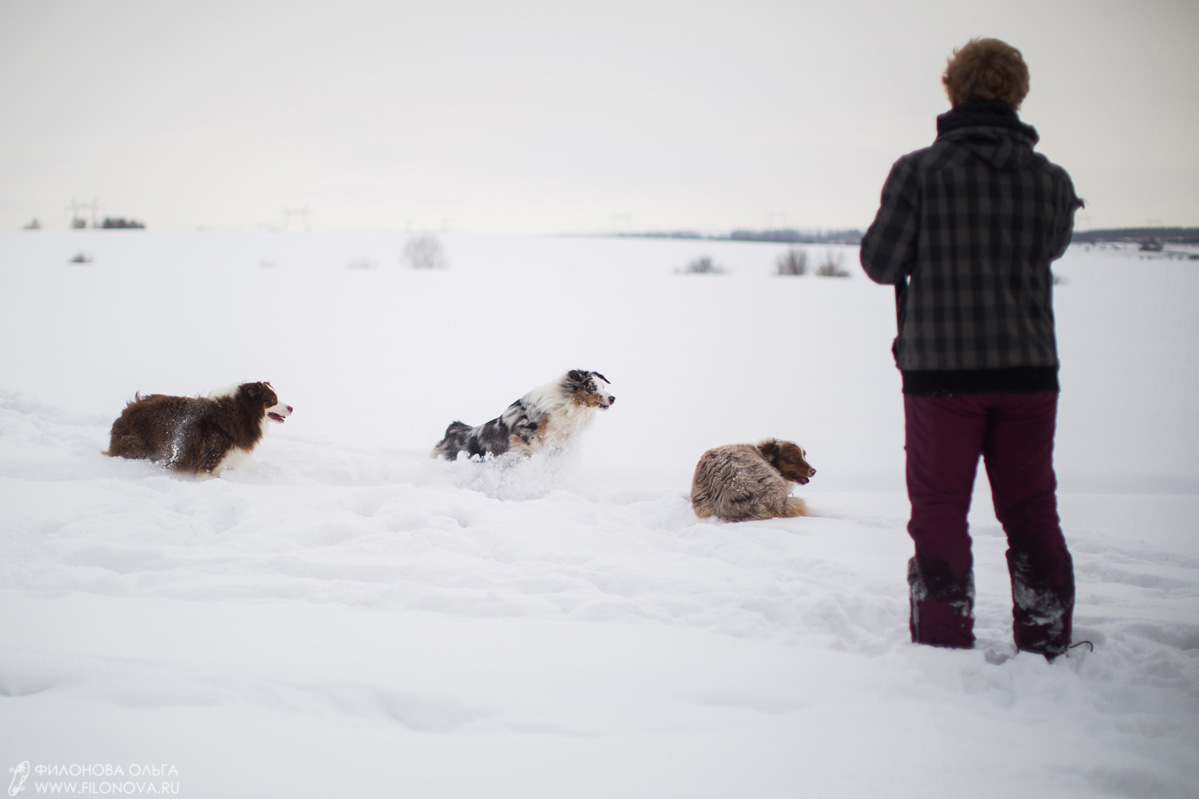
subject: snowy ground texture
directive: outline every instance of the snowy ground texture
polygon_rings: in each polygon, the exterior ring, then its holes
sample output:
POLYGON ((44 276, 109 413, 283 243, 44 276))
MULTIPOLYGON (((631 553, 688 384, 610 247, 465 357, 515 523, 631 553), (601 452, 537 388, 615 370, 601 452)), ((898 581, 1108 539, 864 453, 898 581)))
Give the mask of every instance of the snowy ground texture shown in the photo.
POLYGON ((1000 531, 982 482, 972 515, 977 565, 979 650, 962 652, 917 648, 908 643, 901 397, 888 349, 894 330, 892 294, 861 276, 855 248, 835 248, 850 278, 775 277, 779 245, 679 241, 442 237, 448 268, 416 271, 403 264, 404 235, 0 232, 0 788, 28 761, 26 793, 166 791, 188 797, 1055 797, 1195 797, 1199 785, 1199 263, 1118 248, 1072 249, 1056 270, 1063 392, 1057 454, 1063 519, 1078 571, 1077 637, 1094 641, 1095 652, 1056 661, 1010 653, 1010 599, 1000 531), (102 456, 111 422, 135 391, 194 395, 241 380, 270 380, 295 411, 237 472, 205 482, 102 456), (606 373, 619 399, 567 457, 509 467, 433 461, 427 455, 449 421, 485 422, 522 394, 574 367, 606 373), (697 521, 686 499, 692 468, 705 448, 769 436, 801 442, 819 474, 801 491, 816 517, 736 524, 697 521), (677 274, 700 255, 725 267, 721 275, 677 274))

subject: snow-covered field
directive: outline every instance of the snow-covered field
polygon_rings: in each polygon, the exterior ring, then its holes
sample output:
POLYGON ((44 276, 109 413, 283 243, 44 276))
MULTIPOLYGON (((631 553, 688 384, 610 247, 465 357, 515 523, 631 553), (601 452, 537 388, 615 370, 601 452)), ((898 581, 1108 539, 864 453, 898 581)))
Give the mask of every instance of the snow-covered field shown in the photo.
POLYGON ((888 347, 894 331, 892 294, 860 274, 855 248, 839 248, 849 279, 773 276, 780 245, 683 241, 441 237, 449 268, 422 272, 402 264, 405 235, 46 232, 0 233, 0 789, 28 762, 25 794, 166 792, 189 797, 1055 797, 1195 797, 1199 782, 1199 263, 1075 246, 1055 269, 1063 388, 1057 452, 1062 517, 1078 570, 1076 637, 1094 641, 1095 652, 1056 661, 1008 653, 1010 612, 1003 540, 982 481, 974 510, 979 651, 917 649, 908 642, 901 398, 888 347), (195 394, 242 380, 270 380, 295 411, 241 470, 204 482, 101 456, 111 422, 135 391, 195 394), (604 372, 619 399, 567 457, 504 469, 428 458, 448 421, 485 422, 526 391, 574 367, 604 372), (698 522, 686 499, 692 468, 706 447, 769 436, 800 441, 819 474, 802 490, 816 517, 740 524, 698 522), (676 274, 702 254, 726 268, 724 275, 676 274))

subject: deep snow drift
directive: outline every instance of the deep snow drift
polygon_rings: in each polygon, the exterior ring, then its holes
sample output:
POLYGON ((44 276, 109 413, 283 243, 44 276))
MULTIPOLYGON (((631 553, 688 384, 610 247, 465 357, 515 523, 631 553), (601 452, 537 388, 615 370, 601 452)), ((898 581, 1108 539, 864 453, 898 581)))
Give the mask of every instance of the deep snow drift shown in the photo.
POLYGON ((446 796, 593 797, 1188 797, 1199 793, 1199 417, 1199 265, 1116 248, 1072 249, 1056 268, 1063 389, 1057 453, 1063 521, 1078 570, 1076 637, 1095 641, 1096 652, 1054 662, 1010 652, 1010 599, 1000 531, 982 479, 974 510, 979 651, 917 649, 907 642, 901 397, 888 349, 894 330, 892 294, 859 274, 855 248, 835 248, 851 278, 774 277, 780 245, 671 241, 442 237, 448 269, 422 272, 402 265, 405 235, 40 232, 0 233, 0 767, 31 766, 24 791, 166 791, 194 797, 446 796), (296 413, 269 433, 246 466, 218 480, 181 479, 147 463, 103 458, 109 425, 135 391, 196 394, 240 380, 270 380, 296 413), (485 422, 527 391, 574 367, 604 372, 619 398, 568 456, 504 468, 429 458, 448 421, 485 422), (819 474, 800 490, 816 517, 735 524, 697 521, 685 499, 692 469, 705 448, 769 436, 798 440, 819 474), (721 276, 676 273, 703 254, 727 269, 721 276))

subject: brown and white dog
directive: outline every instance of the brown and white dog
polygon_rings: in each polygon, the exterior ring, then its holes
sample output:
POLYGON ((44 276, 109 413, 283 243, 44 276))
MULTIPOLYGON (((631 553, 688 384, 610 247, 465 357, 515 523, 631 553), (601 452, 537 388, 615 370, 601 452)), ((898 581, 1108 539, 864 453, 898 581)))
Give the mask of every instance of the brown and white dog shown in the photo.
POLYGON ((269 382, 242 383, 227 391, 204 397, 135 394, 111 428, 109 449, 102 454, 135 459, 147 459, 173 470, 204 476, 217 476, 249 455, 263 437, 267 421, 282 423, 294 410, 281 402, 269 382))
POLYGON ((710 449, 701 456, 694 473, 691 491, 692 506, 697 516, 703 518, 714 516, 728 522, 785 517, 808 516, 808 509, 804 500, 789 495, 795 483, 806 484, 817 471, 808 464, 805 451, 795 443, 771 438, 756 444, 735 444, 710 449))
POLYGON ((561 378, 531 391, 511 404, 501 416, 474 427, 457 420, 449 425, 442 440, 435 446, 432 456, 455 460, 463 453, 470 458, 484 459, 510 453, 529 455, 539 451, 557 451, 566 449, 576 436, 593 424, 596 410, 606 410, 616 401, 609 382, 600 372, 572 370, 561 378))

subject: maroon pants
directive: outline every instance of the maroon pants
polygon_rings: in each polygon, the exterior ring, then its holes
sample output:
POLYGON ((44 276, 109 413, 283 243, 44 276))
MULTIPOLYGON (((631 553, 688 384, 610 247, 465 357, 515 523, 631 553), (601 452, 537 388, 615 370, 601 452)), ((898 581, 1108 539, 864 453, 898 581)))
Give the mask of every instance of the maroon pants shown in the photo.
POLYGON ((1012 587, 1015 642, 1019 648, 1052 656, 1063 652, 1070 642, 1074 597, 1073 563, 1061 530, 1056 504, 1056 481, 1052 461, 1058 394, 1054 392, 1017 393, 998 392, 944 396, 905 395, 907 482, 912 511, 908 529, 916 548, 909 566, 912 641, 919 643, 957 647, 973 647, 973 562, 967 520, 978 461, 981 455, 990 481, 995 512, 1008 538, 1007 557, 1012 587))

